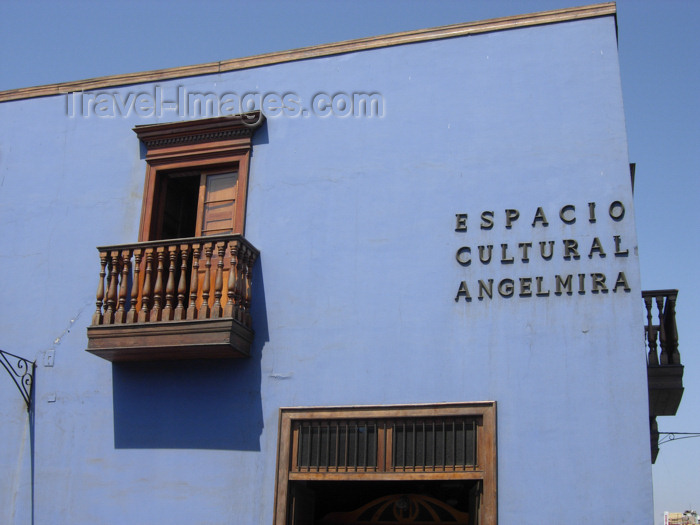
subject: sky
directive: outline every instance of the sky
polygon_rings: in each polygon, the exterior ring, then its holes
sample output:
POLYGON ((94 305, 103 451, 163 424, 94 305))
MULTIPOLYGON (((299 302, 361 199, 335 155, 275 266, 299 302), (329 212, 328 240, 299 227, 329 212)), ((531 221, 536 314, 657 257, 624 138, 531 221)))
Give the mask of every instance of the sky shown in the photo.
MULTIPOLYGON (((0 90, 210 62, 350 39, 594 3, 586 0, 331 0, 182 1, 38 1, 0 0, 0 90)), ((680 290, 676 310, 682 361, 685 366, 683 401, 676 416, 658 418, 660 432, 700 432, 700 325, 695 314, 700 311, 700 280, 695 269, 700 259, 699 222, 696 203, 700 198, 700 175, 696 156, 700 151, 700 38, 697 28, 700 17, 700 0, 621 0, 617 2, 620 65, 631 162, 637 163, 635 200, 643 290, 675 288, 680 290)), ((655 524, 662 524, 663 510, 678 511, 700 507, 700 438, 675 441, 662 445, 654 470, 655 524)))

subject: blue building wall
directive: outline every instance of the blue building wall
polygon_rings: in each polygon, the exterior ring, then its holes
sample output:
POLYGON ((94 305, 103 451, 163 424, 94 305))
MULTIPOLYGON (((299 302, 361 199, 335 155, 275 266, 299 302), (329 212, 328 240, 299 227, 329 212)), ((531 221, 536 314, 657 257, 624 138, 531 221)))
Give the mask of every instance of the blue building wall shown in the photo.
POLYGON ((501 524, 569 521, 649 523, 652 510, 645 361, 642 347, 639 267, 613 16, 609 16, 384 48, 211 75, 101 90, 125 100, 133 93, 223 92, 296 93, 306 104, 316 93, 379 93, 382 117, 270 116, 253 139, 245 237, 262 252, 254 273, 253 319, 256 336, 250 360, 114 365, 85 352, 99 269, 95 246, 137 240, 145 169, 144 153, 132 129, 135 125, 180 119, 175 111, 159 117, 80 115, 74 94, 0 103, 0 218, 3 228, 0 318, 1 348, 37 361, 33 433, 18 395, 11 387, 0 387, 1 442, 0 522, 27 523, 53 524, 272 523, 279 408, 286 406, 371 405, 494 400, 498 403, 498 511, 501 524), (573 275, 573 293, 555 295, 555 275, 573 275), (563 240, 577 240, 581 257, 564 259, 563 240), (495 279, 493 297, 479 299, 479 280, 495 279), (478 245, 494 245, 493 259, 486 265, 478 261, 478 245), (538 254, 538 242, 555 241, 554 255, 547 261, 538 254), (594 293, 591 273, 605 273, 607 292, 594 293), (575 205, 576 223, 566 224, 558 215, 563 206, 575 205), (460 264, 455 254, 461 247, 471 248, 471 265, 460 264), (492 229, 480 229, 482 211, 495 211, 492 229), (515 281, 511 298, 497 292, 503 278, 515 281), (506 228, 506 209, 518 209, 520 218, 506 228), (522 261, 522 242, 533 242, 528 262, 522 261), (459 231, 457 214, 467 214, 467 231, 459 231), (531 278, 531 294, 520 288, 520 278, 531 278), (589 203, 596 203, 596 222, 589 222, 589 203), (472 300, 457 292, 464 280, 472 300), (591 248, 598 237, 606 256, 591 248), (549 226, 535 219, 540 206, 549 226), (577 275, 585 274, 582 294, 577 275))

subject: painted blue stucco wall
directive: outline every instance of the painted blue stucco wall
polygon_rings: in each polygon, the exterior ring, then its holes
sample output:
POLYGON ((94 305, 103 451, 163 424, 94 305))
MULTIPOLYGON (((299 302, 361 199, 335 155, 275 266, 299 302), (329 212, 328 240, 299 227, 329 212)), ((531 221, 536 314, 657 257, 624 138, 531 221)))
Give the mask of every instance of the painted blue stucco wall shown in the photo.
MULTIPOLYGON (((382 117, 271 116, 255 137, 250 169, 245 236, 262 252, 254 273, 253 319, 256 336, 251 358, 240 361, 113 365, 85 352, 99 269, 96 246, 137 240, 145 170, 143 153, 132 127, 159 121, 155 116, 66 116, 68 97, 59 96, 0 103, 0 219, 3 225, 0 282, 0 348, 37 361, 34 422, 31 426, 16 390, 3 378, 0 384, 0 472, 0 522, 7 523, 100 524, 235 524, 272 523, 279 407, 289 406, 366 405, 495 400, 498 405, 498 523, 579 522, 651 523, 652 498, 639 268, 613 16, 383 48, 156 84, 162 91, 296 93, 306 104, 316 93, 380 93, 383 101, 382 117), (478 298, 478 280, 532 278, 533 293, 538 275, 552 292, 546 297, 508 297, 478 298), (573 294, 554 294, 554 275, 574 275, 573 294), (579 242, 580 259, 565 260, 561 252, 564 238, 579 242), (606 274, 608 291, 593 294, 590 273, 606 274), (564 205, 575 205, 577 222, 566 225, 558 215, 564 205), (538 256, 538 242, 556 241, 551 261, 538 256), (479 263, 477 245, 494 245, 493 261, 479 263), (471 247, 472 264, 459 265, 454 254, 461 247, 471 247), (626 208, 623 219, 612 220, 607 208, 617 200, 626 208), (480 229, 482 211, 495 211, 493 229, 480 229), (521 217, 509 228, 505 226, 505 209, 518 209, 521 217), (461 281, 467 282, 472 301, 455 300, 461 281), (517 244, 533 242, 531 257, 523 263, 517 244), (457 213, 468 214, 467 231, 455 231, 457 213), (588 253, 596 236, 603 245, 606 257, 588 253), (514 263, 501 263, 501 244, 508 244, 514 263), (531 226, 538 206, 550 224, 531 226), (587 220, 590 202, 596 203, 596 222, 587 220), (623 271, 629 288, 612 286, 623 271), (579 273, 585 274, 585 293, 577 293, 579 273)), ((131 93, 153 92, 156 83, 101 90, 125 98, 131 93)), ((172 111, 161 122, 180 118, 172 111)))

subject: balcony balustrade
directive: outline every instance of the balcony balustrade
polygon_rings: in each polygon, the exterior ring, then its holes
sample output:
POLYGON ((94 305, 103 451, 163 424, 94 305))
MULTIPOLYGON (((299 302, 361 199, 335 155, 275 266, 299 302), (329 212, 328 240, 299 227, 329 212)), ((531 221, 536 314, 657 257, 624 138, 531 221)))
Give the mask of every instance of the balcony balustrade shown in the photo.
POLYGON ((642 292, 646 313, 645 337, 647 352, 647 367, 652 458, 653 463, 658 453, 658 430, 656 416, 671 416, 676 414, 684 391, 682 379, 684 370, 678 349, 678 335, 675 316, 675 308, 678 290, 656 290, 642 292))
POLYGON ((259 252, 239 234, 191 238, 175 239, 99 247, 100 267, 95 310, 88 332, 88 351, 111 361, 248 357, 253 336, 250 312, 252 271, 259 252))

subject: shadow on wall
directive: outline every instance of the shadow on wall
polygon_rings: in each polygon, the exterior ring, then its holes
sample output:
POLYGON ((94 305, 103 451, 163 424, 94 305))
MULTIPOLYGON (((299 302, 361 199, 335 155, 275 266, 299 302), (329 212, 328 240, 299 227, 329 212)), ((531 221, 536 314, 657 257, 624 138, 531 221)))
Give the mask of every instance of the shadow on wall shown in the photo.
POLYGON ((251 309, 255 334, 250 359, 170 361, 148 363, 114 363, 112 367, 115 441, 116 449, 149 448, 206 449, 259 451, 263 422, 261 395, 261 363, 262 349, 268 337, 264 291, 260 259, 253 269, 253 293, 251 309))

